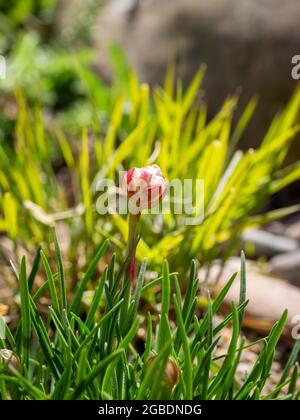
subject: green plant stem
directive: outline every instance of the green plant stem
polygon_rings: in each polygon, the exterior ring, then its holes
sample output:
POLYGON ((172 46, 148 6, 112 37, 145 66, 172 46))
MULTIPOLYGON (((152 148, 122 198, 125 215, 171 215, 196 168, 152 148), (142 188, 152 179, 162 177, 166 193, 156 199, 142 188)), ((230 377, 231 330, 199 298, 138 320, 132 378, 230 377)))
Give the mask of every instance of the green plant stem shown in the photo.
POLYGON ((135 266, 136 250, 138 243, 140 235, 140 226, 141 214, 133 215, 134 214, 129 214, 129 225, 128 236, 127 253, 127 257, 129 257, 129 263, 126 272, 126 278, 130 277, 132 281, 133 282, 134 282, 135 272, 135 266))
MULTIPOLYGON (((129 216, 129 221, 128 238, 126 259, 129 261, 126 270, 125 274, 124 285, 126 288, 124 295, 124 302, 122 306, 121 313, 121 318, 122 320, 126 319, 128 313, 130 301, 131 291, 131 287, 134 283, 135 273, 135 268, 136 250, 138 243, 140 235, 140 222, 141 214, 134 215, 130 213, 129 216), (132 281, 130 285, 129 279, 132 281)), ((126 332, 126 324, 123 328, 123 333, 126 332)))

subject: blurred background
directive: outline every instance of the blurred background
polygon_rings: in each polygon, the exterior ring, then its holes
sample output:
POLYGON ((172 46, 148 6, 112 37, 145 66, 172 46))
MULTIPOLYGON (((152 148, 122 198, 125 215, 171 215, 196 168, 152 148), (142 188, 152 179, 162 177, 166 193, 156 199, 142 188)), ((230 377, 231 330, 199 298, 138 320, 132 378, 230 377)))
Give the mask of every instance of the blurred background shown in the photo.
POLYGON ((296 0, 292 0, 283 3, 279 0, 215 0, 202 2, 195 0, 109 0, 37 0, 19 1, 15 0, 9 2, 1 1, 0 51, 9 59, 8 89, 21 84, 29 88, 32 97, 44 101, 55 109, 66 107, 80 95, 72 78, 72 68, 70 54, 79 54, 83 63, 89 63, 108 81, 112 81, 113 69, 108 54, 116 43, 130 64, 138 73, 140 80, 153 84, 162 83, 168 63, 175 63, 178 73, 185 83, 191 79, 202 63, 207 63, 208 70, 204 83, 204 88, 212 114, 219 108, 228 94, 240 89, 244 103, 256 92, 260 97, 260 107, 257 113, 260 117, 252 125, 264 129, 266 124, 282 104, 286 102, 295 87, 295 82, 291 77, 291 59, 299 50, 299 29, 300 3, 296 0), (63 85, 64 90, 57 95, 63 85))
MULTIPOLYGON (((241 142, 241 147, 256 147, 260 142, 272 118, 289 99, 296 86, 296 82, 291 76, 291 58, 299 52, 300 26, 300 3, 296 0, 285 2, 278 0, 214 0, 208 1, 186 0, 49 0, 4 1, 0 0, 0 52, 7 59, 7 79, 0 82, 2 110, 0 114, 1 130, 7 133, 11 128, 9 121, 15 115, 11 96, 16 89, 22 87, 31 101, 37 101, 59 116, 63 126, 74 129, 90 121, 88 106, 84 100, 87 95, 84 84, 78 75, 78 66, 83 67, 82 73, 91 70, 90 79, 97 75, 105 85, 117 78, 118 82, 126 81, 126 73, 130 65, 137 73, 140 81, 155 85, 163 83, 168 65, 173 64, 185 87, 192 79, 201 64, 208 65, 201 94, 207 103, 210 116, 215 115, 228 95, 239 92, 240 100, 235 119, 239 118, 242 109, 255 94, 259 100, 257 109, 241 142)), ((293 161, 300 156, 298 141, 291 150, 289 159, 293 161)), ((103 85, 102 108, 105 109, 108 93, 103 85)), ((283 193, 283 201, 294 202, 293 194, 283 193)))

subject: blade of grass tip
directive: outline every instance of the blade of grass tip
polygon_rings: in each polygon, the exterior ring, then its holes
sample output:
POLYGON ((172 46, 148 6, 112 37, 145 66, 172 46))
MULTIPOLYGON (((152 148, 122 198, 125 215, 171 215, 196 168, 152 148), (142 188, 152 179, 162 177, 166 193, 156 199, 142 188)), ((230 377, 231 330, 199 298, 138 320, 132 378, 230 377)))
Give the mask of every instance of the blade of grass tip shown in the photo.
POLYGON ((86 287, 88 281, 93 274, 97 267, 97 265, 100 259, 106 251, 107 248, 109 243, 108 239, 104 241, 104 242, 100 247, 92 261, 89 266, 82 280, 81 281, 77 290, 74 297, 70 308, 69 311, 75 313, 75 315, 78 311, 78 310, 82 296, 86 287))
POLYGON ((275 349, 278 342, 285 326, 288 315, 288 313, 287 309, 286 309, 277 323, 272 330, 267 341, 267 347, 266 351, 267 357, 265 366, 266 366, 268 370, 271 366, 275 349))
POLYGON ((234 273, 218 295, 214 300, 212 304, 212 311, 214 315, 216 313, 223 302, 236 277, 238 273, 234 273))
POLYGON ((31 294, 31 292, 36 275, 38 270, 41 256, 40 257, 41 246, 38 246, 32 267, 30 274, 28 278, 28 283, 29 291, 31 294))
POLYGON ((69 346, 73 346, 75 349, 76 351, 80 346, 79 341, 77 337, 74 332, 74 324, 73 320, 69 320, 67 311, 68 310, 64 309, 62 311, 62 322, 66 336, 68 337, 68 340, 69 346))
MULTIPOLYGON (((240 288, 239 305, 242 305, 246 300, 246 260, 244 252, 242 250, 241 255, 241 264, 240 283, 240 288)), ((241 310, 239 314, 239 318, 240 326, 241 328, 242 324, 244 315, 244 310, 241 310)))
MULTIPOLYGON (((155 287, 156 286, 160 285, 162 280, 162 276, 160 276, 156 278, 155 279, 150 281, 142 287, 142 291, 141 292, 143 293, 150 289, 155 287)), ((170 273, 169 275, 170 279, 175 278, 175 276, 178 274, 176 273, 170 273)))
POLYGON ((52 307, 50 307, 50 312, 51 318, 56 328, 56 330, 57 334, 61 341, 61 342, 67 350, 71 352, 71 350, 68 341, 68 336, 67 338, 63 327, 58 316, 52 307))
POLYGON ((174 88, 175 71, 175 67, 174 63, 169 63, 165 74, 164 85, 164 90, 168 96, 172 99, 173 98, 174 88))
POLYGON ((33 301, 36 302, 38 301, 40 297, 43 293, 49 286, 49 284, 48 280, 44 282, 39 288, 36 292, 33 297, 33 301))
MULTIPOLYGON (((230 313, 221 323, 214 328, 213 334, 215 335, 221 331, 230 321, 231 323, 232 317, 232 313, 230 313)), ((244 304, 238 306, 237 309, 237 310, 239 314, 240 310, 244 309, 247 305, 249 303, 249 299, 245 301, 244 304)))
MULTIPOLYGON (((259 340, 254 341, 247 345, 243 345, 237 348, 236 351, 237 352, 239 352, 247 349, 257 345, 258 344, 262 343, 264 339, 263 338, 257 339, 259 340)), ((214 357, 213 360, 214 361, 221 360, 219 359, 224 359, 226 357, 226 353, 219 355, 214 357)))
POLYGON ((186 390, 186 394, 183 399, 189 400, 193 400, 193 369, 189 343, 181 313, 181 311, 175 294, 174 293, 173 298, 178 324, 178 328, 180 332, 183 347, 184 359, 184 367, 183 371, 185 382, 186 390))
POLYGON ((41 251, 41 255, 43 263, 46 273, 49 285, 50 292, 52 303, 54 309, 59 315, 60 311, 60 307, 57 294, 55 282, 49 263, 46 256, 42 250, 41 251))
POLYGON ((230 156, 237 147, 236 147, 246 128, 257 106, 258 98, 257 96, 254 96, 248 103, 242 115, 239 120, 235 129, 231 137, 229 151, 228 155, 230 156))
POLYGON ((169 314, 170 296, 170 288, 169 269, 168 264, 165 259, 163 264, 162 293, 162 298, 161 315, 161 319, 159 327, 157 347, 159 352, 162 348, 166 341, 166 337, 168 337, 169 327, 170 326, 166 325, 168 318, 169 314))
POLYGON ((189 330, 193 331, 193 323, 190 321, 192 321, 194 316, 197 303, 197 301, 196 297, 195 297, 190 306, 189 311, 186 318, 185 323, 185 325, 187 329, 188 332, 189 330))
MULTIPOLYGON (((262 400, 275 400, 279 399, 277 398, 276 397, 280 391, 281 391, 283 387, 289 384, 290 380, 290 378, 283 383, 279 385, 278 385, 270 392, 266 395, 261 396, 259 393, 259 399, 262 400)), ((289 395, 289 394, 290 393, 286 394, 289 395)))
POLYGON ((177 274, 176 276, 175 274, 174 279, 175 291, 178 303, 179 303, 180 308, 182 308, 182 297, 181 290, 178 278, 177 274))
POLYGON ((74 323, 74 321, 77 323, 80 335, 81 340, 83 340, 90 331, 87 327, 85 323, 82 321, 80 317, 76 315, 72 312, 71 311, 70 315, 74 323))
POLYGON ((10 345, 13 350, 16 346, 16 342, 8 325, 7 324, 6 322, 5 325, 6 323, 5 328, 5 335, 6 339, 10 345))
POLYGON ((200 283, 198 278, 195 278, 194 281, 193 285, 192 294, 193 299, 196 299, 194 298, 198 295, 199 287, 200 283))
POLYGON ((30 304, 29 293, 28 282, 26 274, 26 266, 25 257, 22 258, 21 267, 19 280, 20 286, 20 293, 21 315, 21 321, 22 325, 21 329, 22 335, 22 361, 26 369, 28 369, 29 359, 30 338, 31 330, 31 325, 30 304))
POLYGON ((105 282, 107 278, 108 267, 106 266, 102 273, 102 275, 100 280, 99 285, 95 294, 91 305, 88 312, 85 324, 90 330, 93 325, 94 319, 100 302, 104 287, 105 282))
POLYGON ((62 306, 63 309, 67 309, 67 298, 65 282, 65 278, 63 266, 62 256, 60 248, 57 237, 56 231, 54 227, 52 228, 52 232, 55 248, 58 266, 58 270, 60 282, 60 294, 62 306))
POLYGON ((15 275, 17 280, 19 280, 19 273, 13 261, 11 260, 10 259, 10 264, 12 268, 14 275, 15 275))
POLYGON ((183 98, 181 110, 182 116, 185 116, 191 107, 195 99, 198 92, 204 76, 205 75, 206 67, 205 65, 202 65, 193 80, 183 98))
POLYGON ((105 282, 104 285, 106 301, 106 304, 109 309, 110 309, 114 306, 113 305, 112 297, 108 286, 105 282))

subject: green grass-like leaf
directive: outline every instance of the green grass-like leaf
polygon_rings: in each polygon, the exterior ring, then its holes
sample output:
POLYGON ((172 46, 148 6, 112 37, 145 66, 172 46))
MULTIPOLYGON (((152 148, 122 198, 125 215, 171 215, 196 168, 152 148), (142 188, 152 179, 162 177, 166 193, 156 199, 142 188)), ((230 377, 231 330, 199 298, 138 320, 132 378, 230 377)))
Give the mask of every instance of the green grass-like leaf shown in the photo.
POLYGON ((22 346, 22 362, 26 370, 28 369, 29 359, 30 344, 31 326, 30 301, 29 296, 29 290, 27 277, 26 272, 26 266, 25 257, 22 258, 19 280, 20 285, 21 309, 21 317, 20 321, 22 326, 21 327, 21 332, 22 336, 21 340, 22 346))

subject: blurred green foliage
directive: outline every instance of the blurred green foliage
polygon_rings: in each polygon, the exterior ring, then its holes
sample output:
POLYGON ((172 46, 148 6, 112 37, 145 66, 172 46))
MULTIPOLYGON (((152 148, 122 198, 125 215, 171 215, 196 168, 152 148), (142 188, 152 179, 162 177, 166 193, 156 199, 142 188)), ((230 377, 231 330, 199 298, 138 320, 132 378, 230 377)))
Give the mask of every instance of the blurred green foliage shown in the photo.
MULTIPOLYGON (((158 163, 167 179, 203 179, 205 188, 204 195, 204 221, 194 226, 186 225, 181 215, 146 215, 143 219, 143 232, 138 249, 138 259, 147 258, 154 268, 159 265, 164 257, 168 257, 175 268, 184 269, 191 256, 196 256, 205 264, 222 255, 225 260, 236 250, 242 230, 272 221, 298 210, 298 206, 257 215, 270 196, 300 177, 300 167, 299 162, 282 169, 287 154, 299 127, 297 123, 300 107, 300 90, 296 91, 287 107, 275 117, 258 150, 234 151, 234 147, 246 128, 255 108, 255 99, 249 103, 237 125, 233 125, 233 117, 238 98, 234 96, 227 99, 219 113, 212 120, 207 120, 206 106, 196 99, 205 72, 201 68, 185 93, 177 86, 172 73, 168 74, 164 89, 158 87, 151 91, 148 85, 139 83, 134 73, 128 74, 128 83, 114 85, 109 89, 88 69, 79 65, 79 75, 85 86, 88 99, 86 103, 91 116, 91 125, 82 127, 80 136, 64 131, 57 120, 53 119, 50 125, 45 125, 45 116, 39 106, 30 109, 22 90, 17 91, 18 117, 15 127, 15 140, 13 146, 5 142, 0 147, 0 206, 3 210, 0 226, 15 242, 24 244, 29 248, 47 239, 49 226, 62 221, 67 225, 70 238, 69 256, 75 269, 78 258, 78 250, 83 246, 92 253, 103 237, 111 236, 116 247, 123 248, 127 238, 127 224, 125 219, 118 215, 99 216, 96 210, 98 181, 105 178, 118 179, 118 172, 133 166, 158 163), (16 215, 13 228, 6 216, 13 211, 6 211, 7 201, 16 215), (5 199, 9 193, 10 200, 5 199)), ((195 190, 190 193, 195 204, 195 190)), ((199 208, 195 207, 193 216, 197 216, 199 208)))
MULTIPOLYGON (((1 105, 0 118, 1 132, 10 136, 12 132, 12 121, 15 117, 12 97, 19 88, 23 89, 29 101, 34 105, 39 104, 48 109, 51 115, 54 111, 66 129, 70 128, 74 131, 84 124, 88 124, 91 120, 91 116, 85 101, 86 93, 83 85, 78 77, 78 65, 91 69, 94 57, 88 42, 77 43, 72 40, 66 40, 57 29, 57 21, 60 2, 55 0, 19 1, 10 2, 0 1, 0 53, 6 58, 7 66, 7 76, 5 80, 0 80, 1 105)), ((100 1, 92 1, 86 11, 88 14, 92 7, 99 7, 100 1)), ((86 39, 83 29, 77 36, 86 39)))

